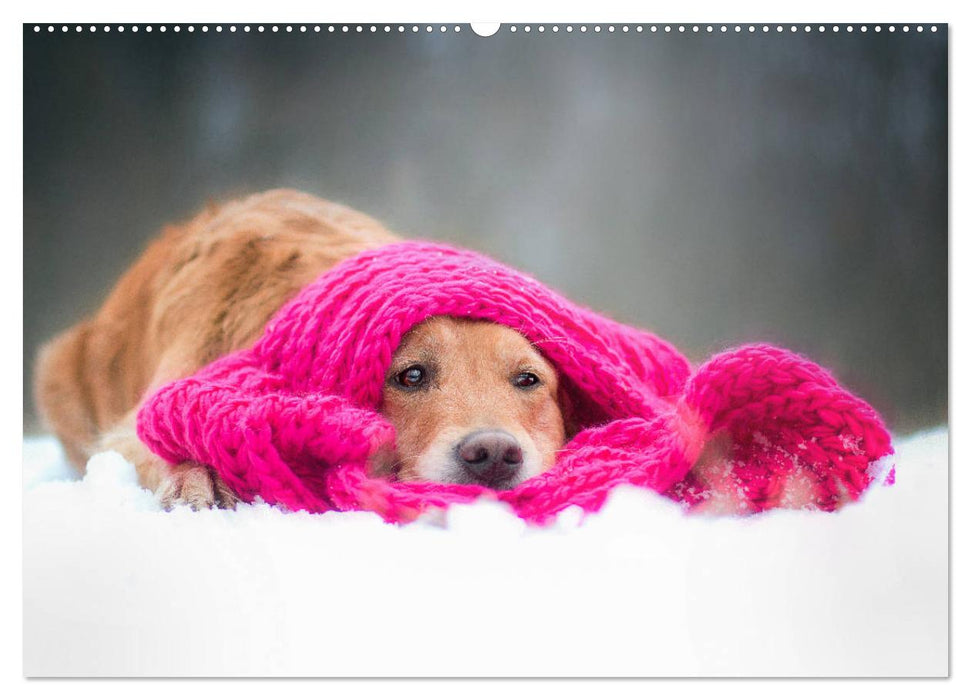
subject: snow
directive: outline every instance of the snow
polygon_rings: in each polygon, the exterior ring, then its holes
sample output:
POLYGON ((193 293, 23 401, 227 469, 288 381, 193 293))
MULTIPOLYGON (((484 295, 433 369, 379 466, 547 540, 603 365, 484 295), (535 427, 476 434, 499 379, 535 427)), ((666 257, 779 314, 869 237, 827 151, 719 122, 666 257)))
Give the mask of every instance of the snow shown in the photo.
POLYGON ((133 467, 114 452, 94 456, 83 479, 76 478, 51 437, 24 440, 24 674, 30 676, 210 675, 285 676, 685 676, 942 676, 948 673, 948 435, 941 428, 897 440, 896 486, 872 488, 864 500, 838 512, 777 511, 746 519, 690 517, 662 497, 630 488, 616 490, 601 513, 586 517, 569 510, 547 530, 528 527, 494 502, 452 508, 443 524, 432 519, 403 527, 388 525, 370 513, 289 514, 264 504, 240 505, 236 511, 162 511, 151 494, 138 487, 133 467))

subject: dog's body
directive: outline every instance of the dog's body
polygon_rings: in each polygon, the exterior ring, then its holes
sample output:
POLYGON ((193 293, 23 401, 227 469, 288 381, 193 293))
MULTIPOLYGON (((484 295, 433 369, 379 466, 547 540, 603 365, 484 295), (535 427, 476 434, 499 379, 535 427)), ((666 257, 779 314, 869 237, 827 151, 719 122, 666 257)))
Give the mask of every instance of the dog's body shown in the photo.
POLYGON ((102 449, 116 449, 136 464, 141 482, 171 502, 188 501, 198 505, 209 499, 229 506, 231 494, 219 492, 203 468, 169 469, 140 443, 134 430, 139 401, 152 389, 189 374, 221 356, 254 343, 271 316, 299 290, 342 259, 397 239, 378 222, 353 210, 300 193, 280 189, 208 209, 185 224, 167 227, 117 284, 97 314, 63 333, 42 349, 36 368, 36 393, 43 416, 61 440, 71 461, 82 471, 89 455, 102 449))
MULTIPOLYGON (((375 220, 349 208, 294 191, 276 190, 208 209, 185 224, 167 228, 123 276, 97 314, 60 335, 40 351, 34 383, 42 415, 61 440, 71 461, 82 471, 88 457, 98 450, 115 449, 135 464, 141 483, 159 494, 164 504, 187 503, 196 507, 234 505, 235 497, 204 464, 168 465, 139 441, 135 428, 140 403, 154 388, 192 373, 221 356, 253 344, 276 311, 307 284, 345 258, 399 239, 375 220)), ((401 345, 408 358, 396 357, 385 391, 386 410, 399 431, 398 455, 391 464, 376 465, 376 471, 393 472, 400 478, 454 481, 476 480, 505 489, 549 467, 564 439, 563 419, 558 409, 556 372, 520 334, 501 326, 453 319, 434 319, 413 331, 401 345)))

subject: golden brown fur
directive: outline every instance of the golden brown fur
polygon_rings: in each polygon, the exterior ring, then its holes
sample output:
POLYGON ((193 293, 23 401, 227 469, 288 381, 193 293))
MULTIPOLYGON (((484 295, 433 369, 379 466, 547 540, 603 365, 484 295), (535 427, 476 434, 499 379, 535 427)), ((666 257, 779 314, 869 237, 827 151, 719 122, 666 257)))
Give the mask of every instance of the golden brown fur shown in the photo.
MULTIPOLYGON (((344 258, 398 239, 378 222, 352 209, 291 190, 275 190, 209 208, 184 224, 167 227, 120 280, 98 312, 52 340, 39 352, 34 385, 42 416, 62 442, 70 459, 81 471, 91 453, 114 448, 135 464, 142 484, 158 493, 165 504, 185 502, 195 506, 232 506, 236 498, 203 464, 168 465, 146 449, 135 434, 135 415, 146 392, 191 373, 217 358, 254 342, 271 316, 304 286, 344 258)), ((465 429, 477 426, 504 427, 523 440, 526 466, 533 472, 549 467, 563 439, 563 425, 556 403, 556 374, 517 332, 496 325, 435 319, 410 333, 405 346, 426 348, 449 373, 436 389, 437 401, 408 402, 395 392, 386 390, 387 410, 400 432, 394 466, 402 478, 435 478, 426 453, 434 445, 440 448, 465 429), (527 364, 544 377, 543 390, 510 392, 509 368, 527 364)))

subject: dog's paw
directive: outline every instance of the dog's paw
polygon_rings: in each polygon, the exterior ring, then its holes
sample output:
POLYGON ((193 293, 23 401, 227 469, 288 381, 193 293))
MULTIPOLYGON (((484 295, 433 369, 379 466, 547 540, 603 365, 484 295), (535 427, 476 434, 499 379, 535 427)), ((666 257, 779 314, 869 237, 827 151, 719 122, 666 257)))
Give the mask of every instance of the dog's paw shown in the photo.
POLYGON ((163 507, 168 511, 177 505, 188 505, 194 510, 213 507, 231 509, 235 509, 237 498, 216 473, 208 467, 194 463, 189 462, 171 466, 166 475, 161 481, 157 490, 157 495, 163 507))

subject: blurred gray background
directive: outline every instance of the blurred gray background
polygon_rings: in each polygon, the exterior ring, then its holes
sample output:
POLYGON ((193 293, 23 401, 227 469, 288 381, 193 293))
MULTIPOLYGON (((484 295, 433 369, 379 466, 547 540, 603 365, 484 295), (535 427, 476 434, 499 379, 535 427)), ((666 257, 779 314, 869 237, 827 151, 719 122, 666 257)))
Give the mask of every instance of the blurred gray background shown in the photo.
POLYGON ((947 421, 947 32, 708 34, 508 32, 482 39, 463 26, 461 33, 296 33, 144 33, 36 33, 24 27, 24 432, 38 431, 29 384, 38 344, 93 310, 161 224, 189 216, 209 200, 280 186, 295 187, 360 208, 408 236, 444 240, 479 249, 533 274, 585 305, 659 333, 696 361, 731 344, 761 340, 788 346, 833 369, 842 382, 874 404, 898 433, 947 421))

